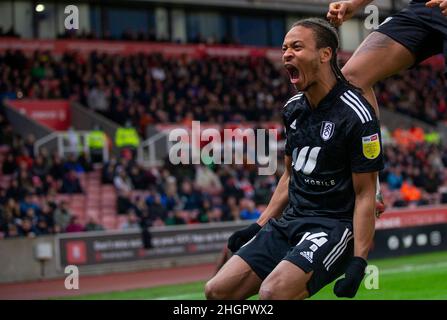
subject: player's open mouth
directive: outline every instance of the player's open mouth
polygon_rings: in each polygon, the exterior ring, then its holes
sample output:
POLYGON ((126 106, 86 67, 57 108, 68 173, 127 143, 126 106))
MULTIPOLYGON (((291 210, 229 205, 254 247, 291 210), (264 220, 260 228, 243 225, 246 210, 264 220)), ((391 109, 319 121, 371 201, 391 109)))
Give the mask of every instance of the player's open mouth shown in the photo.
POLYGON ((299 81, 300 75, 299 69, 293 65, 291 64, 286 64, 285 67, 289 74, 291 83, 294 84, 295 84, 299 81))

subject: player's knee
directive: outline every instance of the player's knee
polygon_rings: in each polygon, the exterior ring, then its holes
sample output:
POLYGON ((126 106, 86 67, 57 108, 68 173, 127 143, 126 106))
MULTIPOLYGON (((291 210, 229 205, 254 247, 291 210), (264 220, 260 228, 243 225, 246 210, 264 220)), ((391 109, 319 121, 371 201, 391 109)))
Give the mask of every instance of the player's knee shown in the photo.
POLYGON ((208 281, 205 286, 205 295, 207 300, 221 300, 226 298, 226 295, 224 291, 220 289, 216 282, 212 279, 208 281))
POLYGON ((304 299, 308 297, 308 293, 305 286, 301 285, 298 283, 294 286, 290 287, 290 283, 286 283, 283 279, 278 280, 275 279, 271 280, 264 281, 259 290, 259 300, 300 300, 304 299))
POLYGON ((272 300, 279 299, 275 293, 275 289, 273 286, 269 285, 261 285, 261 287, 259 291, 259 299, 262 300, 272 300))

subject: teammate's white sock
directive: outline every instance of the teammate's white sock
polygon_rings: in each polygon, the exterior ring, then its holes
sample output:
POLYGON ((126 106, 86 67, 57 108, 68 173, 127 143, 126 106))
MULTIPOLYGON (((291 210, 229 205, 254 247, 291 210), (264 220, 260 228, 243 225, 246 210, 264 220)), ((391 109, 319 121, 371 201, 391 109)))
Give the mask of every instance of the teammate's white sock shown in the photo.
POLYGON ((377 175, 376 192, 376 198, 378 198, 382 196, 381 193, 381 188, 379 178, 377 175))

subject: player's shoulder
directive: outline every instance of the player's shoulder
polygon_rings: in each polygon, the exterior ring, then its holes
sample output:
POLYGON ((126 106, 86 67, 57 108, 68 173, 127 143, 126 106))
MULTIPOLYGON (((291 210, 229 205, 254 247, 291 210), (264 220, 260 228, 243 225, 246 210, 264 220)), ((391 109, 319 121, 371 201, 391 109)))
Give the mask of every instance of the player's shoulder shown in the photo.
POLYGON ((300 92, 295 95, 288 99, 288 100, 284 105, 282 112, 285 119, 287 119, 294 113, 302 107, 303 107, 305 103, 304 96, 304 92, 300 92))
POLYGON ((338 97, 338 105, 343 109, 343 113, 349 116, 349 120, 355 123, 358 122, 364 124, 376 120, 376 118, 374 110, 367 100, 363 96, 359 91, 351 87, 346 86, 340 93, 338 97))

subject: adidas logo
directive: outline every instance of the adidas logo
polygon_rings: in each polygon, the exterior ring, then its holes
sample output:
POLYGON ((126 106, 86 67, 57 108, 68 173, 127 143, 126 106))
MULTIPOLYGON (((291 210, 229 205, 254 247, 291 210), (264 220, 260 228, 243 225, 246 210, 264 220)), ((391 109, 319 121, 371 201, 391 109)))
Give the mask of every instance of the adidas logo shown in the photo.
POLYGON ((304 252, 300 252, 300 256, 301 255, 305 258, 311 263, 313 263, 313 252, 309 251, 306 252, 302 251, 304 252))
POLYGON ((290 126, 290 128, 295 129, 296 129, 296 118, 290 126))

